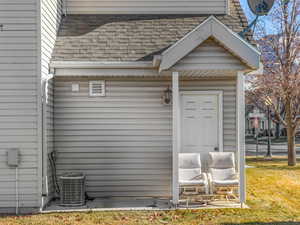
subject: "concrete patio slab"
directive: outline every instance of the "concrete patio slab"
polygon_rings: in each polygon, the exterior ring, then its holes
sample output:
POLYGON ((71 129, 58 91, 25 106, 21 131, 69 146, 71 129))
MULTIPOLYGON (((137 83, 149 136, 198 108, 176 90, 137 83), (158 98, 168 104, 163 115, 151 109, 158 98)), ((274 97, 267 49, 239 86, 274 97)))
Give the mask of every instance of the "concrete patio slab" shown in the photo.
POLYGON ((245 205, 241 206, 241 204, 229 201, 215 201, 208 204, 194 204, 190 203, 187 208, 186 204, 181 204, 177 207, 173 207, 168 199, 159 199, 147 198, 143 199, 105 198, 98 198, 92 201, 87 201, 85 206, 68 207, 60 206, 60 202, 58 200, 50 202, 48 206, 41 212, 44 213, 70 212, 78 212, 101 211, 127 211, 131 210, 142 211, 166 210, 183 209, 202 209, 225 208, 249 208, 245 205))

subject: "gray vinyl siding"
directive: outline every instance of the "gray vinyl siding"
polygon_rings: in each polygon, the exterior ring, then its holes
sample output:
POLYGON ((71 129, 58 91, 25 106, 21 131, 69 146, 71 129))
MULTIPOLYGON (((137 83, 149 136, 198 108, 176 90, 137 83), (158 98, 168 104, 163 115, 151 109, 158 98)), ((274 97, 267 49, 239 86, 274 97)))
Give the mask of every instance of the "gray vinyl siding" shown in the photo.
MULTIPOLYGON (((54 109, 55 149, 57 153, 57 170, 58 174, 69 171, 84 172, 87 176, 87 190, 90 195, 95 197, 114 196, 170 196, 172 173, 172 129, 172 117, 171 106, 162 105, 161 97, 164 90, 170 85, 170 81, 155 79, 146 80, 146 78, 126 78, 120 79, 114 78, 89 78, 93 79, 106 80, 106 97, 88 97, 88 78, 55 78, 54 109), (80 83, 80 92, 71 92, 71 83, 80 83)), ((194 79, 184 78, 180 83, 180 91, 215 90, 222 90, 224 98, 224 151, 236 151, 235 108, 235 89, 236 79, 232 78, 206 79, 194 79)))
POLYGON ((61 18, 62 12, 62 0, 42 0, 41 3, 41 56, 42 76, 43 78, 48 77, 49 67, 49 63, 55 43, 56 38, 61 18))
POLYGON ((242 62, 236 57, 231 54, 227 50, 217 43, 211 39, 205 41, 191 52, 176 63, 172 68, 172 70, 179 71, 196 71, 200 69, 207 71, 215 71, 213 70, 222 71, 237 71, 246 69, 242 62))
POLYGON ((11 148, 19 148, 21 155, 19 169, 19 205, 22 209, 24 207, 33 208, 38 207, 38 193, 37 170, 38 163, 37 140, 37 12, 37 7, 36 0, 0 0, 0 23, 3 24, 3 31, 0 31, 0 212, 13 212, 13 208, 16 204, 15 199, 15 169, 7 166, 7 151, 11 148))
POLYGON ((199 0, 193 1, 173 0, 169 1, 163 0, 156 0, 152 1, 148 0, 109 0, 111 1, 103 0, 66 0, 65 4, 67 13, 70 14, 189 14, 227 14, 227 0, 199 0))
MULTIPOLYGON (((54 113, 55 147, 57 154, 57 166, 58 174, 69 171, 81 171, 87 175, 87 193, 94 197, 113 196, 170 196, 171 170, 171 107, 161 104, 161 95, 168 85, 169 81, 157 80, 135 80, 131 78, 126 80, 111 79, 105 79, 106 85, 106 97, 89 97, 88 83, 87 79, 72 80, 56 79, 54 95, 54 113), (80 92, 71 92, 71 82, 80 83, 80 92)), ((93 78, 101 80, 103 78, 93 78)))
POLYGON ((41 66, 42 80, 47 83, 47 90, 45 94, 47 95, 44 101, 45 106, 44 119, 44 151, 47 151, 42 155, 47 159, 44 159, 44 177, 43 181, 44 189, 43 187, 44 193, 49 193, 48 199, 52 198, 54 192, 51 168, 50 164, 48 160, 48 154, 53 151, 53 90, 53 84, 51 76, 49 73, 49 64, 52 53, 55 43, 56 38, 62 15, 62 0, 42 0, 41 3, 41 66), (48 182, 48 185, 45 183, 48 182))
POLYGON ((232 77, 233 78, 219 79, 215 79, 191 80, 185 80, 181 81, 180 86, 180 91, 202 91, 200 90, 208 91, 223 90, 223 145, 224 151, 230 151, 237 152, 236 145, 236 86, 236 78, 232 77))
MULTIPOLYGON (((13 209, 16 205, 15 184, 15 169, 7 167, 6 156, 8 149, 13 148, 20 148, 19 181, 19 205, 24 211, 29 212, 39 207, 40 196, 38 189, 38 121, 38 105, 41 105, 38 99, 38 92, 40 83, 39 79, 40 75, 37 71, 41 70, 41 76, 45 79, 48 75, 48 64, 55 41, 56 31, 58 27, 61 4, 59 0, 45 1, 41 1, 41 5, 37 0, 16 0, 12 1, 4 0, 0 0, 0 23, 3 24, 3 31, 0 31, 0 188, 0 212, 13 212, 13 209), (41 8, 41 12, 37 11, 41 8)), ((48 138, 49 148, 51 150, 51 138, 48 138)), ((51 130, 51 122, 49 122, 50 126, 48 130, 51 130)), ((49 137, 51 137, 51 131, 49 131, 49 137)), ((50 103, 48 107, 52 107, 50 103)))

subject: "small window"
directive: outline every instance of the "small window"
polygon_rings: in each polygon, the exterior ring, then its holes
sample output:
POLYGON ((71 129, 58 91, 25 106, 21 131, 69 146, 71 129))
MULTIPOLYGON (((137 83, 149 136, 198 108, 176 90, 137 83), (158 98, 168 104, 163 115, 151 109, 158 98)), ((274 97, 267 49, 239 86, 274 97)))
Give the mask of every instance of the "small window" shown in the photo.
POLYGON ((103 81, 90 81, 89 84, 89 95, 92 96, 105 96, 105 81, 101 80, 103 81))

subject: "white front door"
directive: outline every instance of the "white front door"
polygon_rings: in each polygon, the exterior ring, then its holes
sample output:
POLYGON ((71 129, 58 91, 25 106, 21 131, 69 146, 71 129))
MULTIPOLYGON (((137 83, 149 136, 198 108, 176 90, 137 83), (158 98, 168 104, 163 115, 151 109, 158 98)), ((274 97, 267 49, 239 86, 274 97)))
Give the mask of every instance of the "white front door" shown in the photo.
POLYGON ((197 92, 185 92, 181 93, 181 137, 182 135, 181 144, 181 152, 186 152, 201 153, 202 158, 206 158, 207 153, 213 151, 218 151, 222 150, 222 92, 212 91, 210 92, 201 91, 197 92))

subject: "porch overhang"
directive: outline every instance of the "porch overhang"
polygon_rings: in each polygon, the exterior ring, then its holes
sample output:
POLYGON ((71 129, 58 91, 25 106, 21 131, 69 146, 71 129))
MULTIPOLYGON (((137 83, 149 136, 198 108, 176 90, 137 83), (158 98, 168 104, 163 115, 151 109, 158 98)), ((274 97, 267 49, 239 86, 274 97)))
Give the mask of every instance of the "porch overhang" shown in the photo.
MULTIPOLYGON (((156 77, 171 76, 173 71, 178 71, 176 70, 166 70, 159 72, 159 59, 155 57, 153 61, 143 62, 90 62, 60 61, 55 61, 50 64, 50 73, 58 77, 62 76, 79 77, 101 76, 114 77, 156 77)), ((237 71, 232 68, 224 69, 221 70, 219 69, 200 68, 196 70, 190 70, 180 71, 180 77, 186 76, 187 77, 203 77, 216 78, 221 77, 236 76, 237 71)))
MULTIPOLYGON (((113 62, 105 61, 52 61, 50 64, 50 72, 56 76, 154 76, 158 75, 157 67, 154 66, 152 61, 142 61, 134 62, 130 61, 126 62, 119 62, 111 61, 113 62)), ((161 74, 167 74, 165 72, 161 74)))
POLYGON ((160 62, 159 67, 159 72, 163 71, 168 70, 173 66, 181 59, 202 43, 209 38, 213 38, 218 42, 231 53, 238 58, 249 67, 250 70, 255 70, 259 68, 260 60, 260 52, 254 47, 237 34, 235 33, 213 16, 211 16, 203 22, 177 42, 162 53, 161 57, 159 58, 160 62))
POLYGON ((151 61, 67 61, 52 61, 50 64, 50 72, 58 76, 143 76, 156 76, 171 75, 172 71, 178 71, 177 69, 173 70, 173 66, 198 46, 210 38, 214 39, 219 44, 240 61, 242 67, 237 70, 229 64, 222 68, 217 69, 212 66, 203 66, 203 65, 195 70, 180 71, 182 76, 213 76, 217 77, 225 74, 229 75, 233 75, 242 70, 249 72, 258 69, 260 65, 260 52, 237 34, 235 33, 213 16, 211 16, 174 44, 159 55, 155 55, 151 61))

